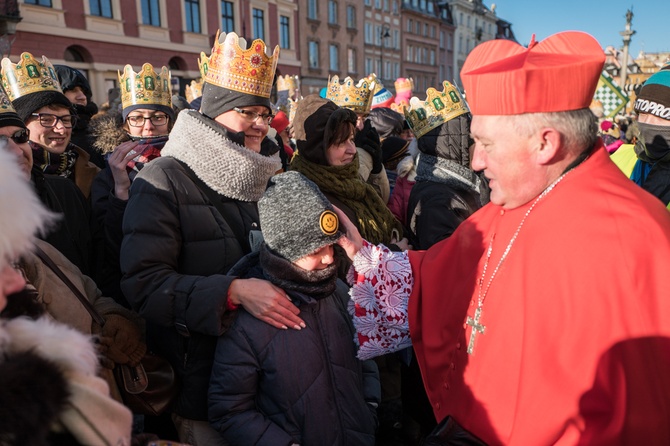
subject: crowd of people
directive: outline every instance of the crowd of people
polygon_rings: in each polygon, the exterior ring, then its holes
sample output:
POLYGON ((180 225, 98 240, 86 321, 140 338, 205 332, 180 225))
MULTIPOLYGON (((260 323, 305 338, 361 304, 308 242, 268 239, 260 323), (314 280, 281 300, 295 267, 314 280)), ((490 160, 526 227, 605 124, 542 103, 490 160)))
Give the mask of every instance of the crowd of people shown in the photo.
POLYGON ((588 34, 571 30, 525 46, 504 40, 486 41, 471 52, 461 70, 464 93, 447 81, 413 97, 411 79, 398 78, 393 96, 373 74, 358 80, 333 76, 320 94, 301 96, 298 77, 276 73, 279 50, 258 39, 249 44, 235 33, 217 33, 211 53, 198 60, 202 78, 189 84, 184 97, 172 94, 169 69, 145 63, 137 73, 130 64, 119 71, 119 101, 96 106, 87 78, 79 71, 24 52, 16 63, 2 59, 0 83, 0 445, 292 445, 668 444, 670 440, 670 302, 666 277, 670 257, 670 63, 651 77, 637 94, 634 118, 603 119, 592 99, 606 57, 597 41, 588 34), (115 368, 139 365, 148 351, 170 362, 179 388, 167 411, 158 415, 133 413, 124 400, 115 368), (574 79, 567 93, 562 81, 574 79))

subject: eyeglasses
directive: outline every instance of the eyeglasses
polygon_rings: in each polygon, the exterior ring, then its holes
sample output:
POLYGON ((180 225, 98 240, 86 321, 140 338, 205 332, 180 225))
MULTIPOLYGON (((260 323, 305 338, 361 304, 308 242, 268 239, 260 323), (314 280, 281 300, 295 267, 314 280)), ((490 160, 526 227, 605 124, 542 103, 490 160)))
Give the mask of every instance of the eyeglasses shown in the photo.
POLYGON ((28 129, 20 129, 15 132, 11 135, 0 135, 0 141, 5 142, 9 139, 12 139, 13 142, 17 144, 22 144, 28 142, 29 140, 30 133, 28 129))
POLYGON ((245 117, 247 121, 252 122, 256 122, 259 117, 267 124, 269 125, 274 117, 271 113, 266 113, 262 114, 251 110, 247 110, 236 107, 232 109, 245 117))
POLYGON ((32 113, 31 116, 38 117, 40 123, 42 127, 48 128, 52 128, 57 126, 58 121, 61 121, 63 127, 67 128, 71 128, 75 125, 77 121, 77 117, 73 115, 58 116, 53 114, 47 113, 32 113))
POLYGON ((167 123, 168 117, 166 114, 155 114, 151 116, 135 115, 126 117, 129 125, 135 127, 143 127, 147 119, 155 126, 162 126, 167 123))

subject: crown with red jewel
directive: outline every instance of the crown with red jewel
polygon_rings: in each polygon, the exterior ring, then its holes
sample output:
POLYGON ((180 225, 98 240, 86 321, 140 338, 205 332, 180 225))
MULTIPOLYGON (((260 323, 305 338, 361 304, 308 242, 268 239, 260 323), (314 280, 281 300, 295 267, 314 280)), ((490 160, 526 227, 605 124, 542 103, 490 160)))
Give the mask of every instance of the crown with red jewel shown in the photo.
POLYGON ((405 118, 417 139, 429 131, 454 118, 469 112, 469 107, 456 87, 447 81, 443 81, 443 91, 439 92, 431 87, 426 92, 426 100, 422 101, 416 97, 412 97, 409 103, 409 107, 404 109, 405 118))
POLYGON ((213 85, 240 92, 266 98, 270 97, 279 56, 279 46, 276 46, 272 54, 267 53, 266 44, 260 39, 255 39, 247 49, 247 41, 233 32, 225 34, 217 31, 213 49, 209 59, 205 82, 213 85))
POLYGON ((1 66, 1 84, 11 102, 20 97, 34 92, 54 91, 62 93, 62 90, 57 75, 53 66, 46 56, 42 56, 41 60, 36 59, 31 53, 25 52, 20 55, 18 63, 14 64, 10 59, 6 57, 2 59, 1 66))
POLYGON ((376 85, 375 80, 371 81, 367 78, 361 78, 357 84, 351 77, 346 77, 341 85, 338 76, 334 75, 329 80, 326 94, 326 98, 334 102, 341 107, 350 109, 356 113, 365 114, 370 112, 374 92, 376 85))

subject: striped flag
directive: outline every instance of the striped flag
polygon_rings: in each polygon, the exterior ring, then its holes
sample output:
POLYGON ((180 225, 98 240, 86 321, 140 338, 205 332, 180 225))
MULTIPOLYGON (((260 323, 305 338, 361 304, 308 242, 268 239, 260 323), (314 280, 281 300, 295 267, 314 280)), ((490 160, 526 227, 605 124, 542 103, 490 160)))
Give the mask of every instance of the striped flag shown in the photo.
POLYGON ((603 115, 608 118, 612 118, 625 107, 629 100, 627 94, 622 90, 611 76, 603 71, 598 82, 594 97, 594 100, 597 100, 601 102, 603 106, 603 115))

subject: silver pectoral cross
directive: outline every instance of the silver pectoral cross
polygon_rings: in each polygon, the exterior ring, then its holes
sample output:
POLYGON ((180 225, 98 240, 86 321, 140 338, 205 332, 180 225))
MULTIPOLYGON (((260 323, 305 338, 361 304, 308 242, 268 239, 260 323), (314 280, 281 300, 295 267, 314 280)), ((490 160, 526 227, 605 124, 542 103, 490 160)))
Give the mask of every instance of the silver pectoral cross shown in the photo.
POLYGON ((474 346, 476 335, 479 333, 484 334, 485 330, 485 326, 479 323, 482 311, 482 307, 478 306, 475 311, 474 318, 468 316, 467 319, 466 324, 471 326, 472 328, 467 349, 467 354, 473 354, 474 350, 474 346))

